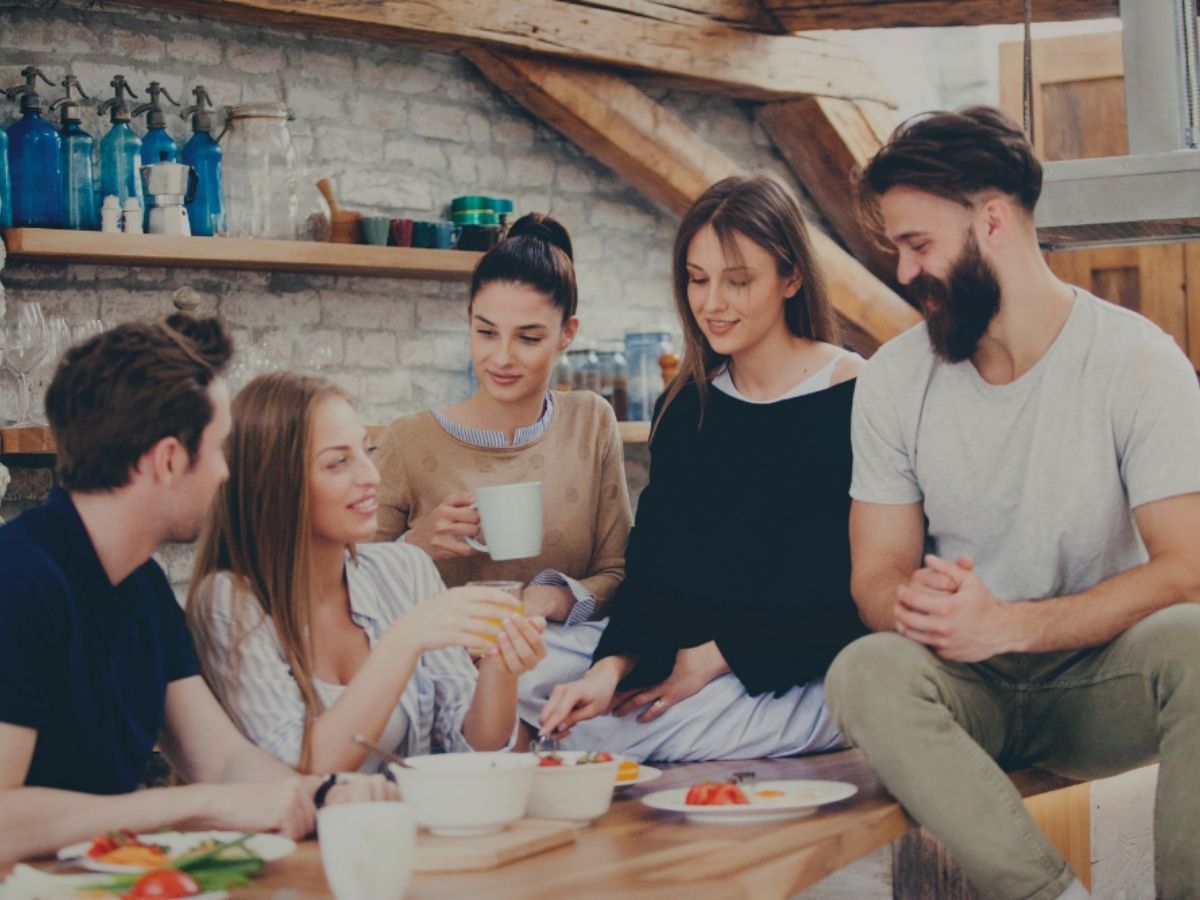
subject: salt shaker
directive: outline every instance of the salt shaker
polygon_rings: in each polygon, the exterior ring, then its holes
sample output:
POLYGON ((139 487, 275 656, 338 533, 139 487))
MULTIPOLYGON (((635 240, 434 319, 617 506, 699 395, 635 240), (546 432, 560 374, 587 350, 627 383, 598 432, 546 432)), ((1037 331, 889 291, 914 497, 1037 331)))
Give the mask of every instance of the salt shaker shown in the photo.
POLYGON ((122 211, 120 202, 117 196, 111 194, 104 197, 101 209, 101 232, 108 233, 119 233, 121 229, 121 219, 122 211))
POLYGON ((124 215, 125 233, 130 234, 143 234, 143 223, 141 205, 136 197, 130 196, 125 199, 124 204, 124 215))

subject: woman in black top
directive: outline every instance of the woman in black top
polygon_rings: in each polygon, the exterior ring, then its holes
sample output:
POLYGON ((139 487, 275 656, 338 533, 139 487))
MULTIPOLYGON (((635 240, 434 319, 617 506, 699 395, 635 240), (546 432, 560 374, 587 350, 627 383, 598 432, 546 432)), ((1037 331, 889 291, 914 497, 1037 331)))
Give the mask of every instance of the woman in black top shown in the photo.
POLYGON ((583 632, 570 636, 522 685, 522 711, 529 719, 536 695, 550 696, 537 713, 538 729, 580 747, 618 751, 641 759, 684 760, 789 755, 841 747, 841 739, 824 706, 821 678, 841 647, 865 632, 849 592, 848 512, 851 465, 849 426, 855 376, 863 360, 838 346, 836 321, 795 198, 779 182, 763 177, 726 179, 710 188, 690 209, 680 226, 674 253, 675 294, 686 342, 683 364, 655 410, 649 485, 641 496, 626 558, 626 578, 613 599, 610 621, 597 624, 590 647, 583 632))

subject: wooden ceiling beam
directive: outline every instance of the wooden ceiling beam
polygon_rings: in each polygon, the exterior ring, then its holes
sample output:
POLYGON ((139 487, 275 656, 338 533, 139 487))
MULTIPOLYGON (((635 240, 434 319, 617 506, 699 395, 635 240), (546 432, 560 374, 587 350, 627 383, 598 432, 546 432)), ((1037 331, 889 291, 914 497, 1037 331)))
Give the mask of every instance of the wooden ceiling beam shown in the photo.
MULTIPOLYGON (((681 215, 710 184, 730 175, 744 173, 739 165, 693 133, 683 121, 618 75, 583 67, 475 48, 464 52, 486 77, 545 122, 670 211, 681 215)), ((879 344, 919 321, 918 314, 819 228, 810 229, 816 253, 828 280, 835 309, 879 344)))
POLYGON ((806 98, 800 100, 766 104, 759 107, 757 115, 759 121, 827 221, 856 258, 884 283, 895 288, 895 254, 879 246, 863 227, 854 208, 854 175, 881 147, 897 123, 890 110, 880 104, 823 98, 806 98))
MULTIPOLYGON (((304 29, 313 33, 345 36, 363 40, 412 44, 448 53, 482 45, 655 74, 685 87, 742 98, 762 100, 814 95, 869 99, 891 103, 888 89, 848 42, 828 36, 768 34, 729 26, 701 16, 703 24, 683 24, 618 9, 553 0, 438 0, 429 3, 406 0, 125 0, 134 5, 261 25, 304 29)), ((652 6, 649 0, 605 0, 630 8, 652 6)), ((722 7, 718 0, 686 0, 685 5, 722 7)))
MULTIPOLYGON (((1002 24, 1021 23, 1024 19, 1024 0, 761 0, 764 7, 788 32, 828 29, 862 29, 873 28, 1002 24)), ((1118 0, 1035 0, 1032 11, 1036 21, 1065 21, 1119 16, 1118 0)))

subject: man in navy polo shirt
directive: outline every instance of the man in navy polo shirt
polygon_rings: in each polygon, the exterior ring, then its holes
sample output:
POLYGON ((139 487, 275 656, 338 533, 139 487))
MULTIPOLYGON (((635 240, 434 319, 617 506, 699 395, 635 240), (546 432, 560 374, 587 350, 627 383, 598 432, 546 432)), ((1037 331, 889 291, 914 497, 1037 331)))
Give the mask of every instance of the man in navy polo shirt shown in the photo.
POLYGON ((215 490, 229 475, 221 447, 230 429, 230 399, 221 374, 232 353, 232 343, 219 320, 174 316, 165 323, 124 324, 71 349, 57 370, 45 402, 58 450, 58 483, 47 503, 0 529, 0 862, 38 855, 116 827, 142 830, 178 825, 271 831, 302 837, 313 829, 315 778, 302 778, 247 741, 235 728, 202 679, 185 620, 161 567, 149 557, 162 542, 196 538, 215 490), (156 740, 187 786, 137 791, 139 778, 156 740))

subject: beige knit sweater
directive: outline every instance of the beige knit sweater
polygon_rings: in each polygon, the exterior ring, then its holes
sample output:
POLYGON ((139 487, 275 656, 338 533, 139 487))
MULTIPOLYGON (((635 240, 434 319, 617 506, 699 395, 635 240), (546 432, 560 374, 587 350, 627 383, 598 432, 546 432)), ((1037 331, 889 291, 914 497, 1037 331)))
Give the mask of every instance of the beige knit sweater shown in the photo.
POLYGON ((607 615, 607 603, 624 575, 624 554, 632 518, 623 462, 623 448, 615 416, 606 401, 591 391, 555 393, 553 420, 540 438, 516 448, 483 448, 464 443, 447 433, 428 410, 393 421, 381 438, 375 460, 383 480, 379 492, 379 540, 393 540, 407 531, 411 523, 430 513, 450 494, 495 485, 536 481, 542 482, 544 537, 540 557, 497 562, 485 554, 436 562, 446 584, 451 587, 475 580, 518 580, 527 582, 544 569, 553 569, 578 580, 597 598, 595 619, 607 615))

